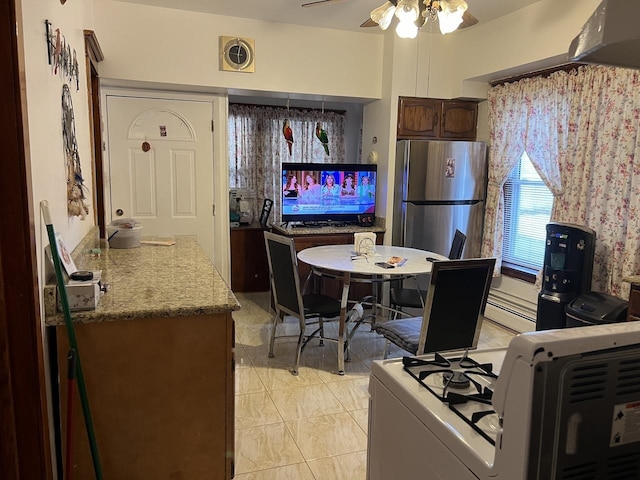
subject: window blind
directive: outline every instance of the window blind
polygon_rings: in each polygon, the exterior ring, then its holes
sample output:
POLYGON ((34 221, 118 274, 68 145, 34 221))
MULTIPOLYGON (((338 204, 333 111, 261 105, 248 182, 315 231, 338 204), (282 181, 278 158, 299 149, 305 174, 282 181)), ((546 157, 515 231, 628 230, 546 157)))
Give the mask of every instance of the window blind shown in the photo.
POLYGON ((553 197, 551 192, 540 178, 529 158, 525 152, 513 169, 504 185, 505 210, 503 248, 503 262, 522 267, 536 270, 542 267, 544 258, 546 226, 550 219, 553 197))

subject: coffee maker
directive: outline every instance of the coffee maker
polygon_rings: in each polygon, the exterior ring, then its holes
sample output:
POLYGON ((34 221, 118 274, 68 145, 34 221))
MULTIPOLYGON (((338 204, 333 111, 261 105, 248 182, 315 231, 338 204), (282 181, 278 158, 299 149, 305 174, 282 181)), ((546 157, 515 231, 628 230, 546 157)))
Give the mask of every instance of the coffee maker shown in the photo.
POLYGON ((590 292, 594 257, 596 234, 592 229, 583 226, 559 222, 546 225, 546 241, 543 270, 542 288, 538 297, 538 303, 536 325, 536 330, 543 330, 561 328, 566 327, 566 320, 565 307, 580 294, 590 292))

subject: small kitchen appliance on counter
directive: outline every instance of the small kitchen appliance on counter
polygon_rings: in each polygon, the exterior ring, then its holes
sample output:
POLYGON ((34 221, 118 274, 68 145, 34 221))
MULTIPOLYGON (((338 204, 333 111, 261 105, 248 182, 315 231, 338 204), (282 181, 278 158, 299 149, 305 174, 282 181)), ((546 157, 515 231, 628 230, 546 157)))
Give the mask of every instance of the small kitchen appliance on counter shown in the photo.
POLYGON ((110 248, 135 248, 141 246, 141 240, 143 227, 137 220, 130 218, 125 218, 112 221, 107 227, 107 237, 110 248))
POLYGON ((485 480, 640 478, 640 431, 637 420, 640 416, 640 322, 627 322, 601 326, 532 332, 516 336, 506 348, 436 354, 374 362, 371 368, 367 479, 411 478, 485 480))

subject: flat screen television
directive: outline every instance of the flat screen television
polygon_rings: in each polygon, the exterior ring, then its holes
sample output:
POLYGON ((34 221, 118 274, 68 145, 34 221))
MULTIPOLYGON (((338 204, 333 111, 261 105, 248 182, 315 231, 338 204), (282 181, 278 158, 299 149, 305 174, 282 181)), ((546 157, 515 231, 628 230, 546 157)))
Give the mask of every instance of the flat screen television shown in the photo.
POLYGON ((338 164, 292 163, 282 162, 282 222, 298 221, 307 222, 356 222, 359 215, 367 214, 374 218, 375 213, 377 164, 338 164))

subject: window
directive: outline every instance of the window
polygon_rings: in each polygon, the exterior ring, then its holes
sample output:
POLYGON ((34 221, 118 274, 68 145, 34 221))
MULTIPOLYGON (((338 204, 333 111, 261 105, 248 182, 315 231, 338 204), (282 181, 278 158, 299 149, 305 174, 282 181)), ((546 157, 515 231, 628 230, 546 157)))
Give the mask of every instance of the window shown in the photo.
POLYGON ((544 259, 546 228, 547 223, 549 223, 553 201, 553 196, 536 171, 525 151, 504 184, 505 204, 504 232, 503 245, 503 262, 509 266, 518 270, 537 270, 542 267, 544 259))

